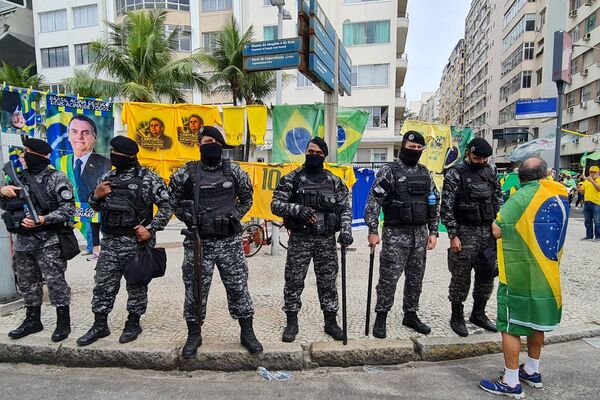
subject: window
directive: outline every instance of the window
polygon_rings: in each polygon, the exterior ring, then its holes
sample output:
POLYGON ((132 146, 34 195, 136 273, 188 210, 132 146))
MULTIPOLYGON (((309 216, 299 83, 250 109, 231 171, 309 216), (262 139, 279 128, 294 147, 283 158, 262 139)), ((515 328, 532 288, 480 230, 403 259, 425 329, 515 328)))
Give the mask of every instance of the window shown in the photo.
POLYGON ((507 27, 510 23, 516 16, 520 10, 527 2, 527 0, 516 0, 509 9, 504 15, 504 27, 507 27))
POLYGON ((79 28, 98 25, 98 15, 97 4, 90 5, 81 7, 73 7, 73 13, 74 27, 79 28))
POLYGON ((356 159, 357 162, 370 162, 371 160, 371 151, 372 150, 368 149, 359 148, 357 152, 356 159))
POLYGON ((379 148, 381 149, 373 149, 372 152, 372 161, 375 162, 383 162, 387 161, 387 149, 383 148, 379 148))
POLYGON ((390 20, 385 20, 383 21, 374 21, 351 23, 347 23, 343 24, 343 43, 348 46, 366 44, 390 43, 390 20))
POLYGON ((41 33, 58 31, 67 29, 67 13, 65 9, 41 13, 39 14, 40 26, 40 31, 41 33))
POLYGON ((232 0, 202 0, 202 12, 216 11, 231 10, 232 8, 232 0))
POLYGON ((543 70, 541 67, 540 69, 536 71, 536 85, 540 85, 542 83, 543 77, 543 70))
POLYGON ((503 124, 514 119, 515 117, 515 102, 499 111, 499 124, 503 124))
POLYGON ((59 93, 65 93, 65 88, 63 84, 49 84, 45 86, 49 92, 58 94, 59 93))
POLYGON ((370 65, 352 66, 352 86, 357 87, 382 86, 388 85, 388 75, 389 64, 374 64, 370 65))
POLYGON ((214 49, 216 45, 216 41, 218 32, 203 32, 202 34, 203 46, 204 49, 214 49))
POLYGON ((571 6, 570 10, 577 10, 581 5, 582 0, 571 0, 570 2, 571 6))
POLYGON ((174 10, 189 11, 190 9, 190 0, 117 0, 116 5, 117 14, 121 15, 127 12, 144 9, 153 9, 153 8, 174 10))
POLYGON ((75 55, 75 65, 82 65, 89 64, 92 60, 90 52, 90 43, 86 43, 82 44, 78 44, 74 45, 75 55))
POLYGON ((177 49, 180 51, 191 51, 191 27, 186 25, 181 26, 175 25, 165 25, 165 30, 167 35, 170 35, 177 30, 177 33, 174 38, 177 44, 177 49))
POLYGON ((540 29, 544 26, 544 25, 546 21, 546 8, 545 8, 539 13, 540 29))
POLYGON ((592 31, 596 26, 596 13, 594 12, 587 18, 586 19, 584 23, 585 23, 585 32, 588 33, 592 31))
POLYGON ((500 88, 500 100, 506 100, 511 95, 515 93, 520 89, 522 79, 522 75, 523 74, 519 73, 512 78, 505 84, 500 88))
POLYGON ((503 77, 513 70, 517 66, 522 62, 524 54, 524 50, 518 47, 512 54, 503 61, 501 69, 501 77, 503 77))
POLYGON ((536 18, 534 14, 527 14, 525 17, 525 31, 533 31, 535 30, 536 18))
POLYGON ((361 110, 365 111, 369 113, 369 119, 367 123, 366 127, 371 128, 387 128, 388 124, 388 106, 377 106, 373 107, 357 107, 361 110))
POLYGON ((42 49, 41 50, 42 66, 45 68, 49 68, 69 66, 69 57, 68 46, 58 47, 42 49))
POLYGON ((571 32, 572 40, 574 42, 578 41, 581 37, 579 24, 578 26, 575 26, 571 32))
POLYGON ((571 59, 571 63, 570 72, 572 76, 578 72, 578 66, 577 59, 573 59, 572 61, 571 59))
POLYGON ((526 60, 532 60, 534 57, 534 42, 525 42, 523 46, 523 58, 526 60))
POLYGON ((583 55, 583 68, 585 68, 589 66, 594 63, 594 57, 593 50, 587 50, 583 55))
POLYGON ((567 107, 573 107, 575 104, 575 92, 571 92, 566 94, 566 103, 567 107))
POLYGON ((535 24, 536 14, 526 14, 503 39, 503 49, 505 52, 509 48, 522 36, 525 31, 535 31, 535 24))
POLYGON ((523 71, 522 74, 522 88, 531 88, 532 84, 532 71, 523 71))
POLYGON ((271 1, 272 0, 264 0, 263 5, 266 6, 272 6, 271 1))
POLYGON ((278 27, 277 25, 274 25, 270 26, 264 26, 263 29, 263 40, 273 40, 278 39, 278 27))
POLYGON ((591 98, 592 89, 592 85, 590 84, 583 87, 582 86, 581 93, 581 102, 586 102, 590 100, 591 98))
POLYGON ((313 85, 311 81, 303 74, 300 72, 298 70, 296 75, 297 81, 297 87, 312 87, 313 85))

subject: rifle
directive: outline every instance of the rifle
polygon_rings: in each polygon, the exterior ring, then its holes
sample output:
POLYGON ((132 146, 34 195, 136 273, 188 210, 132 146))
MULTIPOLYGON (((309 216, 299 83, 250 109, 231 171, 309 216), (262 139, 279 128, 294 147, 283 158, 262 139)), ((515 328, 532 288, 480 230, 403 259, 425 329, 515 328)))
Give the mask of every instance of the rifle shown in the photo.
POLYGON ((341 246, 341 264, 342 296, 342 319, 343 341, 343 345, 347 345, 347 325, 346 292, 346 253, 347 249, 346 246, 341 246))
POLYGON ((196 312, 198 320, 198 323, 201 323, 202 317, 202 301, 203 279, 203 270, 202 266, 203 256, 203 243, 199 233, 199 229, 200 219, 196 209, 197 208, 196 203, 192 199, 181 202, 191 208, 193 213, 193 219, 194 223, 190 229, 182 229, 180 233, 194 242, 194 267, 195 275, 192 288, 196 302, 196 312))
POLYGON ((12 183, 22 189, 19 192, 19 197, 24 200, 29 210, 30 218, 34 221, 35 225, 40 225, 41 223, 39 216, 33 203, 30 195, 28 187, 22 183, 17 174, 13 164, 10 160, 4 165, 3 170, 6 175, 10 178, 12 183))
POLYGON ((368 279, 367 298, 366 315, 365 332, 365 336, 369 336, 370 324, 370 312, 371 306, 372 288, 373 274, 374 266, 375 246, 370 246, 370 251, 369 272, 368 279))

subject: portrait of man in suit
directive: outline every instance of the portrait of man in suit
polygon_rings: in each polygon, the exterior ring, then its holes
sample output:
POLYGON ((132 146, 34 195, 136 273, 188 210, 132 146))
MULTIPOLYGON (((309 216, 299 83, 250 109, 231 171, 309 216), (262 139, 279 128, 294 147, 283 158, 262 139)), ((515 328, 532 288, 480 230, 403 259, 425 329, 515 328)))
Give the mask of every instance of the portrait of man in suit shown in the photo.
MULTIPOLYGON (((93 151, 96 144, 97 127, 94 121, 88 117, 83 115, 76 115, 70 121, 68 127, 68 140, 73 150, 73 154, 68 154, 58 159, 58 168, 62 170, 66 169, 67 176, 72 177, 76 197, 76 201, 87 203, 90 193, 96 188, 98 181, 103 174, 111 169, 111 161, 107 158, 93 151)), ((99 223, 89 222, 89 227, 87 237, 87 253, 91 254, 99 252, 99 223)))
POLYGON ((150 119, 148 127, 151 139, 161 144, 158 147, 161 149, 170 149, 172 146, 172 140, 170 137, 166 136, 164 132, 165 128, 163 121, 157 117, 150 119))

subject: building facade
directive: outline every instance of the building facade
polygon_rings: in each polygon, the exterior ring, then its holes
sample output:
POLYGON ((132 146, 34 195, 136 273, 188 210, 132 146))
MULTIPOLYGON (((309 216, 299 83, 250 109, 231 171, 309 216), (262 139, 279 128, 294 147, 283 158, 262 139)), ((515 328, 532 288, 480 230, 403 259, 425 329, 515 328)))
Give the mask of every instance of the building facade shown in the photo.
POLYGON ((438 91, 439 113, 439 123, 450 125, 463 125, 464 101, 464 43, 464 39, 461 38, 453 50, 447 64, 444 68, 438 91))
POLYGON ((14 66, 25 67, 32 63, 35 63, 35 55, 34 32, 32 25, 33 14, 30 2, 25 9, 20 7, 6 3, 0 3, 0 60, 14 66))

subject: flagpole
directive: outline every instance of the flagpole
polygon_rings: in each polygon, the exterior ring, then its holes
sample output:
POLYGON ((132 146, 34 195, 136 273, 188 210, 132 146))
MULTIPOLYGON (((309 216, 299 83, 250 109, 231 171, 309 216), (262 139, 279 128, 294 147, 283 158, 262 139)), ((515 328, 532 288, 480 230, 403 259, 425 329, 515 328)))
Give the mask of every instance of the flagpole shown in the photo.
MULTIPOLYGON (((18 294, 16 290, 15 277, 12 265, 11 244, 10 235, 7 230, 4 223, 0 223, 0 259, 4 261, 0 265, 0 304, 10 303, 18 298, 18 294)), ((7 148, 3 143, 5 134, 0 134, 0 162, 3 167, 5 160, 9 161, 5 154, 7 154, 7 148)), ((2 173, 2 187, 4 183, 4 173, 2 173)))

